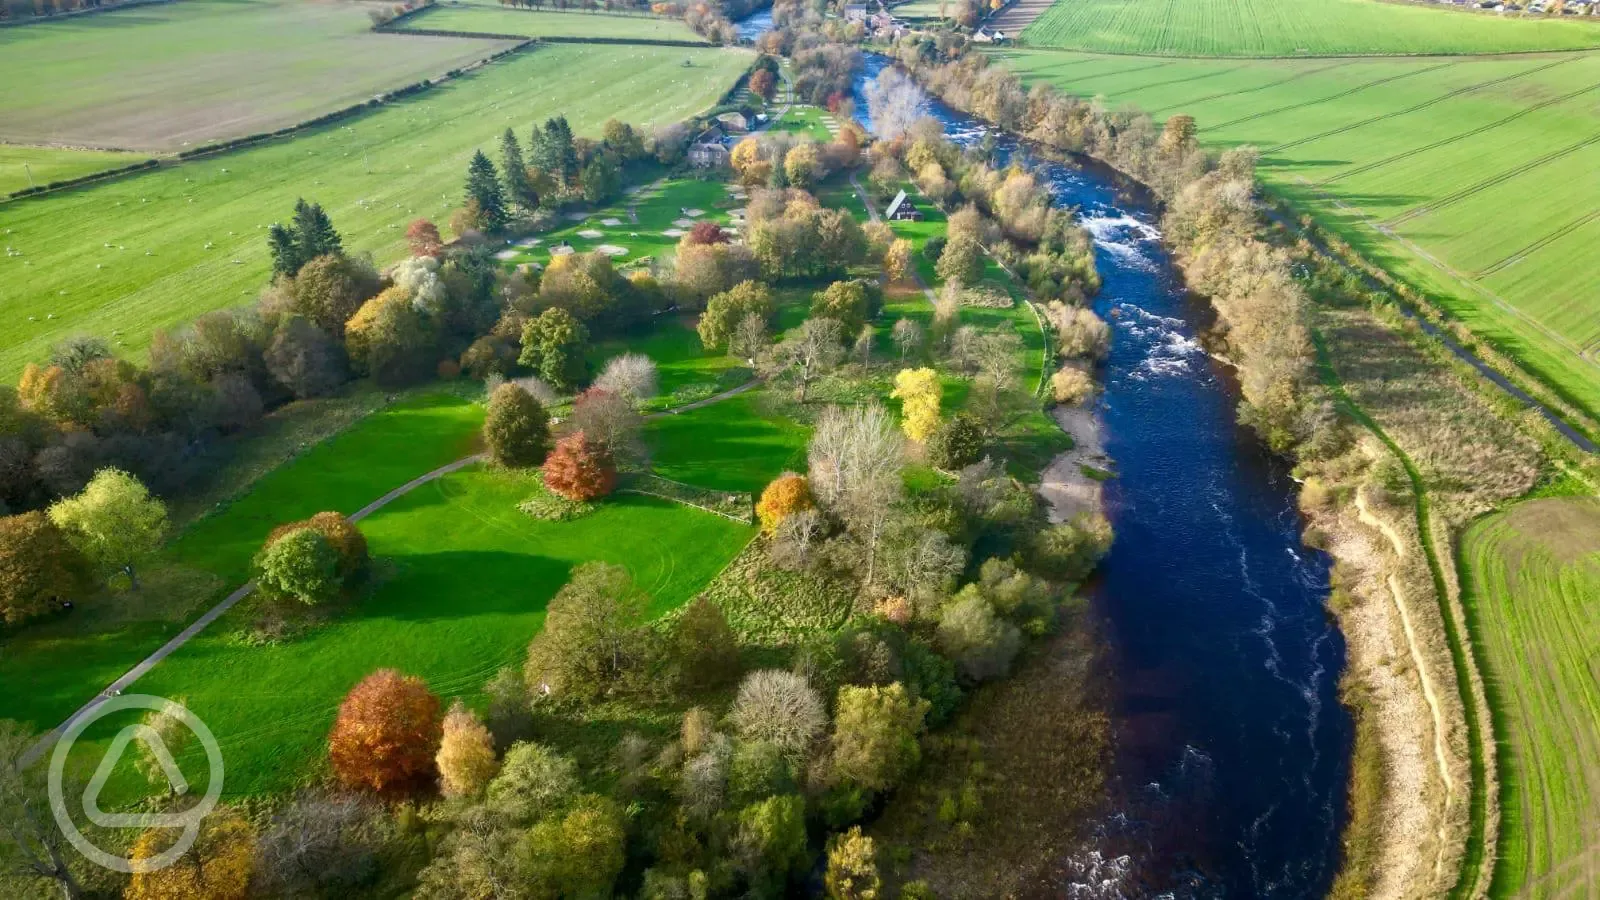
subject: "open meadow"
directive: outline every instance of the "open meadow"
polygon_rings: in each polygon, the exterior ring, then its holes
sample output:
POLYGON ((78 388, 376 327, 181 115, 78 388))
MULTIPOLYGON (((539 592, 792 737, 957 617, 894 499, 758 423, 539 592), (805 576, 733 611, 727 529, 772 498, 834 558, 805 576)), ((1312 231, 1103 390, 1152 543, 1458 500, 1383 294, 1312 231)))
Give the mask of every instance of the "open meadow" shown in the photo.
POLYGON ((1600 823, 1600 700, 1596 690, 1596 660, 1600 655, 1600 613, 1594 601, 1600 593, 1600 504, 1592 498, 1548 498, 1524 502, 1476 523, 1465 532, 1462 547, 1465 596, 1501 725, 1501 830, 1492 896, 1542 898, 1586 896, 1600 880, 1600 857, 1593 843, 1600 823))
POLYGON ((442 37, 408 37, 372 33, 368 10, 386 8, 381 4, 279 0, 185 0, 0 30, 0 83, 28 88, 0 92, 0 141, 167 151, 284 127, 487 57, 509 43, 442 37))
POLYGON ((1028 81, 1046 80, 1071 93, 1135 105, 1160 120, 1179 113, 1195 116, 1201 142, 1219 148, 1252 144, 1262 151, 1260 175, 1270 191, 1285 198, 1379 265, 1406 281, 1588 412, 1600 416, 1600 371, 1593 354, 1600 341, 1600 318, 1591 301, 1600 285, 1600 168, 1591 164, 1600 135, 1600 53, 1398 59, 1284 60, 1157 59, 1047 51, 1009 50, 996 55, 1028 81))
POLYGON ((136 163, 148 158, 150 154, 113 151, 77 150, 16 145, 0 143, 0 196, 35 186, 43 186, 52 182, 85 176, 98 172, 136 163))
POLYGON ((537 10, 475 4, 437 6, 406 18, 396 25, 403 30, 430 30, 515 35, 530 37, 588 37, 613 39, 690 41, 705 44, 705 39, 691 30, 682 19, 648 15, 629 15, 569 10, 537 10))
POLYGON ((321 203, 342 235, 346 251, 371 253, 381 265, 402 256, 406 223, 421 216, 443 224, 462 202, 460 188, 470 156, 480 148, 493 152, 506 127, 525 137, 533 123, 564 113, 578 134, 595 136, 606 119, 617 118, 643 128, 680 120, 711 106, 746 69, 751 55, 743 50, 612 46, 550 45, 520 53, 431 90, 345 122, 252 148, 65 192, 0 204, 0 239, 20 254, 0 258, 0 378, 11 381, 27 361, 42 358, 50 345, 66 335, 89 333, 105 336, 123 353, 137 353, 147 345, 152 331, 186 322, 204 311, 245 303, 267 282, 271 267, 265 236, 267 225, 287 218, 299 196, 321 203))
POLYGON ((1431 4, 1369 0, 1323 0, 1313 3, 1274 3, 1267 0, 1071 0, 1055 3, 1022 32, 1021 39, 1029 45, 1122 53, 1220 57, 1478 53, 1600 47, 1600 22, 1545 17, 1514 18, 1439 8, 1431 4))

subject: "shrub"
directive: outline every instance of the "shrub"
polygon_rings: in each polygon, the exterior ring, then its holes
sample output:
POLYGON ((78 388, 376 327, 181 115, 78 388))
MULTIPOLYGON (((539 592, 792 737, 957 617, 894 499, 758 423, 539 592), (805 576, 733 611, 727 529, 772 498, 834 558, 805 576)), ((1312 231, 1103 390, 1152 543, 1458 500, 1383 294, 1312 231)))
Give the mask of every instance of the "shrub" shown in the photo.
POLYGON ((483 430, 485 446, 492 461, 499 465, 514 467, 540 466, 549 452, 550 440, 548 417, 544 407, 526 390, 511 381, 496 386, 490 397, 483 430))
POLYGON ((478 720, 477 716, 457 700, 443 719, 440 745, 435 760, 439 773, 441 794, 446 798, 457 799, 477 797, 485 788, 497 770, 492 738, 488 729, 478 720))
POLYGON ((751 804, 739 812, 734 851, 739 867, 750 881, 758 896, 783 896, 790 879, 804 873, 811 861, 805 824, 805 801, 795 794, 771 797, 751 804))
POLYGON ((1087 372, 1080 368, 1070 365, 1064 365, 1051 376, 1050 384, 1053 399, 1059 404, 1076 405, 1084 401, 1093 393, 1095 386, 1093 380, 1087 372))
POLYGON ((1051 525, 1036 532, 1029 548, 1029 561, 1031 568, 1054 580, 1062 582, 1076 582, 1086 577, 1110 546, 1113 535, 1109 523, 1102 517, 1083 517, 1075 522, 1051 525))
POLYGON ((607 897, 625 862, 626 829, 621 809, 610 799, 594 795, 580 797, 563 819, 538 823, 528 833, 523 844, 530 879, 542 890, 532 892, 534 896, 567 897, 607 897))
POLYGON ((902 684, 895 683, 885 687, 842 687, 838 694, 833 741, 833 767, 838 774, 868 790, 883 791, 895 786, 921 759, 918 737, 931 704, 911 698, 902 684))
POLYGON ((756 512, 765 533, 772 534, 785 518, 795 513, 813 508, 814 504, 806 477, 793 473, 784 473, 768 484, 756 506, 756 512))
POLYGON ((606 447, 588 440, 581 430, 559 441, 544 463, 543 474, 546 488, 561 496, 573 501, 589 501, 609 494, 615 489, 617 473, 612 455, 606 447))
POLYGON ((822 699, 802 675, 780 670, 763 670, 749 674, 741 684, 729 718, 745 741, 769 741, 791 758, 803 758, 826 724, 827 718, 822 699))
POLYGON ((549 603, 543 628, 530 644, 525 672, 531 692, 594 698, 616 688, 621 677, 633 667, 642 649, 640 640, 648 598, 638 591, 624 567, 601 562, 588 562, 575 569, 570 580, 549 603))
POLYGON ((938 653, 921 638, 913 637, 904 643, 900 651, 900 665, 905 684, 914 697, 928 702, 927 723, 932 726, 943 724, 958 710, 963 694, 957 680, 957 671, 954 663, 938 653))
POLYGON ((393 669, 381 669, 366 677, 353 688, 341 703, 329 740, 329 757, 335 774, 345 786, 388 795, 404 794, 432 783, 435 772, 435 757, 440 737, 439 702, 419 677, 405 676, 393 669))
POLYGON ((942 386, 937 373, 933 369, 924 367, 916 369, 902 369, 896 376, 891 397, 902 401, 902 429, 910 439, 921 442, 927 440, 939 426, 942 386))
POLYGON ((770 742, 760 741, 751 742, 741 741, 735 746, 729 769, 729 787, 730 797, 734 804, 741 806, 791 790, 794 786, 791 770, 780 748, 770 742))
POLYGON ((485 802, 489 809, 513 823, 525 825, 549 816, 565 806, 577 793, 579 784, 577 767, 573 760, 543 745, 530 742, 517 742, 507 751, 499 773, 487 786, 485 802))
POLYGON ((986 443, 984 429, 976 419, 965 413, 957 413, 935 430, 927 445, 929 463, 944 470, 957 470, 973 464, 982 458, 986 443))
POLYGON ((949 605, 941 615, 937 632, 940 649, 953 660, 963 677, 974 682, 1006 675, 1020 645, 1020 633, 1016 627, 998 617, 990 604, 981 596, 969 594, 949 605))
POLYGON ((19 515, 0 518, 0 621, 11 627, 57 609, 62 602, 75 600, 91 588, 88 560, 68 541, 66 534, 42 512, 36 511, 19 515))

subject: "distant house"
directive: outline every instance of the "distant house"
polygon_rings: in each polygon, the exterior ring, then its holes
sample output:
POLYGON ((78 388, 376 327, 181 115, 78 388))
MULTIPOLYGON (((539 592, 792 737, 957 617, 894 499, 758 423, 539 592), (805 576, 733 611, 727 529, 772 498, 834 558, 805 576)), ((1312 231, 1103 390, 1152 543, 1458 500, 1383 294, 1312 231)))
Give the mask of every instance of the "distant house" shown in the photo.
POLYGON ((997 29, 992 32, 980 27, 977 32, 972 36, 972 41, 978 43, 1001 43, 1006 42, 1007 38, 1003 31, 997 29))
POLYGON ((717 120, 729 134, 741 134, 747 132, 751 126, 750 120, 743 112, 733 111, 718 115, 717 120))
POLYGON ((725 167, 729 164, 730 152, 726 146, 719 141, 714 140, 698 142, 691 145, 687 152, 687 157, 690 164, 698 168, 718 168, 725 167))
POLYGON ((916 207, 905 191, 901 189, 892 200, 886 212, 886 218, 892 221, 919 221, 923 220, 923 215, 916 207))

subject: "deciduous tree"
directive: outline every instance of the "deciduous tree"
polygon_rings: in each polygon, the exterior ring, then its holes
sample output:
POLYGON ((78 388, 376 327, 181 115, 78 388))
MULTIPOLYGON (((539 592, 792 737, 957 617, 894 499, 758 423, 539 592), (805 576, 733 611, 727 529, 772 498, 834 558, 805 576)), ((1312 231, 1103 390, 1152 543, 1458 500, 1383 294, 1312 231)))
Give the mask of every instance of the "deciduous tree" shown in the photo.
MULTIPOLYGON (((213 811, 204 820, 195 843, 167 867, 134 873, 124 894, 125 900, 190 900, 195 897, 210 900, 242 900, 248 896, 256 859, 253 829, 239 814, 225 808, 213 811)), ((179 829, 157 827, 146 830, 135 840, 130 857, 135 864, 157 856, 169 849, 183 831, 179 829)))
POLYGON ((878 873, 875 844, 871 838, 864 835, 859 826, 852 826, 846 833, 836 835, 829 840, 824 885, 828 900, 879 900, 881 889, 881 879, 878 873))
POLYGON ((106 468, 98 471, 81 493, 58 501, 49 508, 49 517, 78 549, 104 574, 119 573, 126 576, 135 591, 139 586, 137 570, 160 546, 168 526, 166 506, 152 495, 138 479, 120 469, 106 468))
POLYGON ((902 369, 896 376, 891 397, 902 402, 902 429, 909 438, 916 441, 926 441, 940 425, 940 406, 942 395, 942 385, 938 373, 930 368, 924 367, 916 369, 902 369))
POLYGON ((439 749, 434 760, 439 773, 441 794, 448 799, 470 799, 481 795, 496 773, 498 766, 490 733, 476 715, 457 699, 443 719, 439 749))
POLYGON ((766 486, 756 506, 756 512, 765 533, 772 534, 783 520, 793 514, 814 507, 814 502, 805 476, 790 472, 781 474, 766 486))
POLYGON ((802 323, 801 327, 788 332, 781 341, 771 349, 761 364, 768 373, 792 377, 796 388, 795 396, 798 402, 805 402, 809 386, 816 377, 838 366, 845 353, 842 346, 843 332, 839 322, 833 319, 811 318, 802 323))
POLYGON ((310 606, 334 600, 340 592, 342 581, 338 574, 338 554, 323 534, 314 528, 301 527, 270 539, 255 558, 256 584, 270 595, 295 599, 310 606))
POLYGON ((727 683, 739 673, 740 653, 739 641, 719 606, 702 596, 691 602, 675 624, 673 635, 674 647, 673 658, 684 686, 694 691, 713 689, 727 683))
POLYGON ((542 405, 523 386, 507 381, 496 387, 491 395, 483 428, 485 446, 492 461, 499 465, 518 468, 542 465, 550 449, 550 433, 547 413, 542 405))
POLYGON ((589 501, 609 494, 616 487, 616 464, 605 446, 589 439, 580 430, 562 438, 548 456, 543 466, 544 485, 554 493, 574 501, 589 501))
POLYGON ((436 258, 442 257, 444 250, 443 240, 436 225, 426 218, 419 218, 410 223, 407 230, 407 238, 409 250, 412 256, 430 256, 436 258))
POLYGON ((69 540, 66 534, 42 510, 0 518, 0 621, 9 626, 15 626, 59 608, 61 603, 78 599, 91 588, 90 563, 69 540))
POLYGON ((588 330, 564 309, 551 308, 527 322, 522 333, 522 350, 518 362, 535 370, 543 379, 559 389, 571 389, 582 377, 584 366, 583 353, 589 338, 588 330))
POLYGON ((619 681, 638 660, 641 633, 648 599, 634 584, 626 569, 609 563, 588 562, 575 569, 571 579, 548 604, 544 627, 530 645, 525 672, 532 692, 587 698, 597 697, 617 687, 619 681))
POLYGON ((769 669, 749 673, 741 684, 729 717, 743 740, 771 742, 792 759, 803 759, 827 724, 827 715, 821 698, 802 675, 782 670, 769 669))
POLYGON ((758 316, 764 324, 775 312, 775 304, 770 291, 765 284, 752 280, 747 280, 711 297, 696 326, 703 345, 708 350, 721 347, 732 338, 737 327, 747 316, 758 316))
POLYGON ((885 687, 848 685, 840 689, 837 699, 833 740, 833 766, 839 775, 868 790, 883 791, 896 786, 920 761, 919 736, 929 707, 927 701, 910 698, 902 684, 896 682, 885 687))
POLYGON ((342 701, 329 740, 329 754, 334 772, 346 787, 362 789, 385 795, 403 794, 430 785, 435 775, 435 758, 440 737, 440 703, 419 677, 403 675, 394 669, 379 669, 360 681, 342 701))
POLYGON ((624 353, 607 361, 600 375, 594 382, 594 387, 625 398, 637 408, 655 396, 659 389, 656 364, 646 355, 633 353, 624 353))

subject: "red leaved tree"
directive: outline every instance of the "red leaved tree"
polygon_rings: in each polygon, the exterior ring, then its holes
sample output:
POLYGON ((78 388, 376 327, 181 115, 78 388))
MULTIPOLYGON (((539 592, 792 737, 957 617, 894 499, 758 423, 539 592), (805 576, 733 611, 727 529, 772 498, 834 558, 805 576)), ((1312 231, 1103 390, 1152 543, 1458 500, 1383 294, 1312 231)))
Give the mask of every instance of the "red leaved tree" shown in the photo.
POLYGON ((370 674, 353 688, 342 702, 329 741, 330 759, 335 773, 346 786, 388 795, 401 795, 430 785, 435 777, 435 759, 441 735, 440 703, 419 677, 403 675, 394 669, 381 669, 370 674))
POLYGON ((560 440, 545 461, 543 468, 544 485, 551 491, 570 500, 587 501, 609 494, 615 487, 617 475, 613 457, 604 445, 588 439, 583 431, 577 431, 560 440))
POLYGON ((443 242, 438 228, 426 218, 419 218, 411 223, 407 230, 407 239, 412 257, 430 256, 437 258, 443 256, 443 242))
POLYGON ((706 245, 730 242, 730 237, 719 224, 713 221, 702 220, 694 224, 684 241, 692 245, 706 245))

